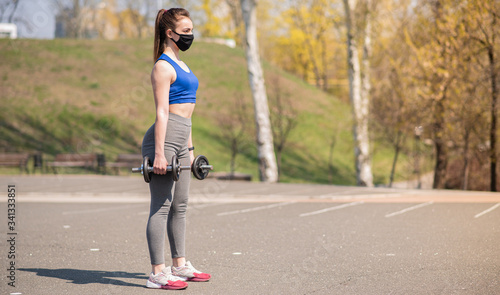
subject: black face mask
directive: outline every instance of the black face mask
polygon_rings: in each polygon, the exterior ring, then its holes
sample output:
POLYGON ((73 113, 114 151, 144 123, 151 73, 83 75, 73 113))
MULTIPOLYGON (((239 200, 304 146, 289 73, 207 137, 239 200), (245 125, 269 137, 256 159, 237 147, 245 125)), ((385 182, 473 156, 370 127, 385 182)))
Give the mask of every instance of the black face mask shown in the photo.
POLYGON ((178 41, 175 41, 172 37, 171 39, 177 46, 181 51, 185 51, 190 48, 191 45, 194 39, 194 35, 192 34, 179 34, 172 30, 172 32, 176 34, 180 37, 178 41))

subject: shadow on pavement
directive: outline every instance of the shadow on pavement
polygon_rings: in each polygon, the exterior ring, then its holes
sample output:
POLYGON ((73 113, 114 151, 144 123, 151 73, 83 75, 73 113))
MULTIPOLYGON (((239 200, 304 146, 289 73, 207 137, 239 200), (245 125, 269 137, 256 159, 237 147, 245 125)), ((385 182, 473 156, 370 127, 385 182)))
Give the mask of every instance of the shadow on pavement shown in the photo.
POLYGON ((89 284, 96 283, 110 285, 129 286, 145 288, 145 285, 142 285, 125 282, 118 279, 119 278, 148 280, 148 277, 143 273, 132 273, 116 271, 81 270, 75 269, 55 269, 33 268, 21 268, 18 270, 36 273, 39 276, 57 278, 70 281, 69 283, 78 284, 89 284))

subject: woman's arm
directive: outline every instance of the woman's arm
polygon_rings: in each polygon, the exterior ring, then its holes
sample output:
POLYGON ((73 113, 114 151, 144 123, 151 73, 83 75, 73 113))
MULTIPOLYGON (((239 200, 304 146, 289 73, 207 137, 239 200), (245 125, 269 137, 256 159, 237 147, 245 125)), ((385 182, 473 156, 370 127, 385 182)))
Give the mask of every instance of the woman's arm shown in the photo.
POLYGON ((151 79, 153 90, 156 109, 155 132, 155 158, 153 166, 153 170, 155 174, 166 174, 166 167, 168 163, 165 157, 164 150, 164 144, 169 112, 169 92, 171 83, 175 77, 175 71, 172 66, 165 62, 158 61, 155 65, 151 74, 151 79))

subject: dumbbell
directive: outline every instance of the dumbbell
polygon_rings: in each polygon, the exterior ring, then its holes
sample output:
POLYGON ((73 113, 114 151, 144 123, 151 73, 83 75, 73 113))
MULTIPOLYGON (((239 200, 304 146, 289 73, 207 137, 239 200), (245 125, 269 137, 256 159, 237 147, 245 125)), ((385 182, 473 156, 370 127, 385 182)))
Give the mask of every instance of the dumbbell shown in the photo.
MULTIPOLYGON (((198 155, 194 160, 192 166, 181 166, 179 160, 175 154, 172 158, 171 165, 167 165, 167 171, 172 171, 172 177, 174 181, 178 181, 180 174, 182 170, 192 170, 193 174, 197 179, 202 180, 208 176, 209 171, 213 169, 213 165, 209 165, 208 159, 202 155, 198 155)), ((132 168, 132 173, 140 173, 143 175, 145 182, 149 183, 151 179, 151 175, 153 172, 153 168, 151 165, 149 157, 145 156, 142 163, 141 167, 136 168, 132 168)))

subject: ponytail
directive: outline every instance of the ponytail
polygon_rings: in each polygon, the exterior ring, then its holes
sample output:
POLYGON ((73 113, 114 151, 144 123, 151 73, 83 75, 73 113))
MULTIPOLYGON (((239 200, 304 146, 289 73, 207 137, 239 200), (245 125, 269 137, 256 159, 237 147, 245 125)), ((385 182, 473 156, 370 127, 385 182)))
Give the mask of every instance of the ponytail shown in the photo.
POLYGON ((177 21, 182 17, 190 18, 190 14, 186 9, 180 8, 173 8, 166 10, 161 8, 158 12, 155 23, 154 44, 154 63, 159 58, 164 51, 166 46, 166 40, 167 38, 166 33, 167 29, 175 30, 177 21))
POLYGON ((164 45, 166 36, 165 29, 160 28, 161 24, 162 24, 161 20, 163 17, 165 11, 164 9, 160 9, 157 15, 155 23, 154 42, 154 62, 156 61, 164 50, 164 45))

